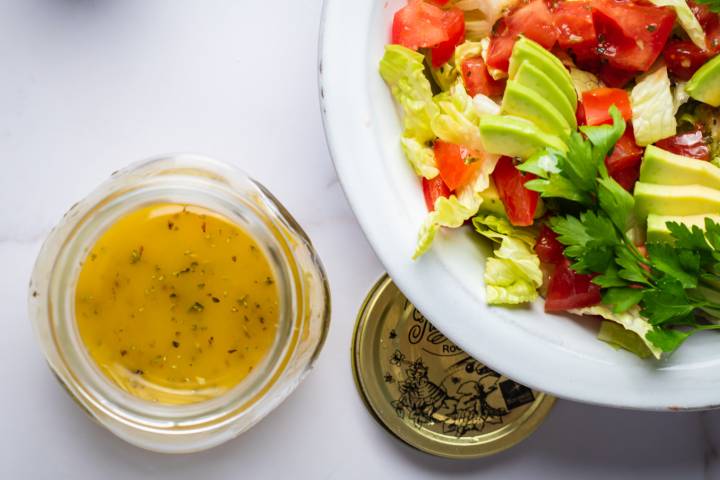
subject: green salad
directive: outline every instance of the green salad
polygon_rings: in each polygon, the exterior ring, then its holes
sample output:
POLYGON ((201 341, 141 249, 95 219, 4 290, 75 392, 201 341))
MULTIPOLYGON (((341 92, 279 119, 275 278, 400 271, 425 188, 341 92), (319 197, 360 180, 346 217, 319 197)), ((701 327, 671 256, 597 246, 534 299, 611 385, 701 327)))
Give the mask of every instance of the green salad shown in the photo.
POLYGON ((485 298, 490 305, 520 305, 543 298, 545 312, 597 316, 599 339, 644 358, 660 358, 678 349, 691 334, 720 328, 720 33, 720 5, 711 0, 605 0, 529 1, 411 0, 394 14, 391 43, 386 46, 379 70, 401 110, 402 134, 399 143, 405 157, 418 176, 427 209, 413 257, 419 260, 443 229, 470 228, 494 247, 484 267, 485 298))

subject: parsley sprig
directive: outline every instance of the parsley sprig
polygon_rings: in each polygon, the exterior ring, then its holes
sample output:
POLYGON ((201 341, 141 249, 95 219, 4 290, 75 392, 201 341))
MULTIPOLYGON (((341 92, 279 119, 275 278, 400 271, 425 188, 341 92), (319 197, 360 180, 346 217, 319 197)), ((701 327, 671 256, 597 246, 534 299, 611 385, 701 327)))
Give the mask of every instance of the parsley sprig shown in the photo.
POLYGON ((675 351, 692 333, 720 327, 705 323, 702 317, 720 317, 720 225, 707 218, 704 229, 671 222, 667 225, 672 237, 671 243, 651 243, 646 245, 647 253, 641 252, 629 235, 635 223, 633 196, 609 176, 604 161, 625 130, 626 125, 618 109, 614 106, 610 109, 613 125, 581 127, 582 135, 576 132, 569 137, 567 153, 548 149, 533 156, 517 168, 539 177, 524 184, 529 189, 537 191, 544 197, 561 198, 577 204, 584 210, 576 215, 556 216, 549 219, 549 227, 558 234, 558 239, 565 247, 565 255, 573 261, 572 268, 579 273, 595 275, 593 282, 602 287, 602 301, 619 314, 639 305, 641 314, 653 327, 646 339, 665 352, 675 351))

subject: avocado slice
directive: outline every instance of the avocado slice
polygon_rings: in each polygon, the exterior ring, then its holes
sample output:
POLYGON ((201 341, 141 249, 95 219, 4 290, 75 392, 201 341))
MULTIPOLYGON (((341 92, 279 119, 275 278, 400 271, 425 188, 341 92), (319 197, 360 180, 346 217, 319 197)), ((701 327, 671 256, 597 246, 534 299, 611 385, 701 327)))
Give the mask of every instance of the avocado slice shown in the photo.
POLYGON ((526 62, 530 62, 543 71, 551 80, 565 95, 572 105, 577 105, 577 94, 573 86, 572 79, 569 73, 560 60, 551 53, 535 42, 524 37, 520 37, 515 43, 510 59, 508 74, 510 79, 514 79, 520 66, 526 62))
POLYGON ((646 148, 642 163, 639 177, 641 182, 668 185, 684 185, 695 184, 717 189, 720 189, 720 168, 707 161, 699 160, 675 154, 651 145, 646 148))
POLYGON ((690 227, 697 226, 704 230, 705 222, 705 218, 711 218, 715 223, 720 223, 720 214, 707 213, 705 214, 682 216, 676 216, 649 214, 647 218, 647 242, 668 242, 672 241, 672 237, 670 231, 667 227, 667 222, 676 222, 690 227))
POLYGON ((709 212, 720 212, 720 190, 715 189, 700 185, 661 185, 637 182, 634 190, 635 208, 638 218, 644 220, 651 214, 674 216, 681 216, 700 215, 709 212))
POLYGON ((720 56, 717 56, 706 63, 698 70, 695 73, 688 82, 686 86, 686 90, 691 97, 697 100, 715 107, 720 106, 720 56))
POLYGON ((512 80, 509 80, 502 100, 501 112, 506 114, 513 115, 532 121, 542 130, 548 133, 560 136, 562 138, 566 138, 570 136, 571 127, 559 111, 555 108, 551 102, 544 98, 537 92, 512 80))
POLYGON ((556 107, 573 130, 577 127, 576 117, 575 113, 577 106, 571 105, 570 101, 559 87, 539 68, 532 63, 526 61, 520 65, 514 77, 514 81, 533 90, 556 107))
POLYGON ((567 146, 559 137, 543 132, 533 123, 525 119, 508 115, 485 115, 480 118, 479 126, 481 135, 486 152, 494 154, 504 155, 526 159, 539 150, 547 147, 551 147, 562 152, 567 152, 567 146))

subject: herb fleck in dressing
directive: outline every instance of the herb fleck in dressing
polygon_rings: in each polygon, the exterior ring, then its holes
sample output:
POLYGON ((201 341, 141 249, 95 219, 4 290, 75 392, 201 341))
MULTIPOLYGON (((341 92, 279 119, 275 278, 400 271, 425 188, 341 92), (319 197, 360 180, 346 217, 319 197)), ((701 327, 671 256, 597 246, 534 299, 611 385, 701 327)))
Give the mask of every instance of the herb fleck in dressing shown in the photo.
POLYGON ((102 371, 121 388, 140 398, 162 403, 191 403, 215 397, 240 383, 265 357, 274 343, 278 326, 278 293, 273 272, 267 259, 253 238, 226 218, 203 208, 171 204, 155 204, 130 213, 111 226, 99 239, 83 263, 75 293, 76 319, 80 335, 90 355, 102 371))

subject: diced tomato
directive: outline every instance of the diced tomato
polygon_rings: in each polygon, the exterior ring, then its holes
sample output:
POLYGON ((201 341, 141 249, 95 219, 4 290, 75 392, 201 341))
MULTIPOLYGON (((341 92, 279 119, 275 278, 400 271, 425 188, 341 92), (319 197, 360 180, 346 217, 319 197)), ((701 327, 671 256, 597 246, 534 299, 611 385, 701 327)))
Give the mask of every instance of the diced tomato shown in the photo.
POLYGON ((487 66, 490 67, 507 72, 509 68, 509 61, 515 41, 516 36, 506 29, 504 32, 498 35, 493 35, 490 40, 487 57, 487 66))
POLYGON ((427 47, 433 47, 447 41, 449 37, 445 23, 445 11, 438 7, 420 0, 411 0, 408 4, 395 13, 392 28, 392 43, 401 45, 414 50, 427 47))
POLYGON ((583 105, 582 102, 578 102, 577 106, 576 115, 576 120, 578 125, 581 126, 587 125, 585 110, 583 105))
POLYGON ((487 69, 485 62, 481 56, 465 58, 462 62, 461 69, 462 78, 467 92, 471 97, 480 94, 488 96, 501 96, 504 90, 505 81, 499 81, 492 78, 487 69))
POLYGON ((593 20, 599 41, 598 52, 612 66, 621 70, 638 71, 647 71, 660 54, 672 31, 676 16, 673 8, 641 4, 630 1, 598 0, 593 4, 593 20))
POLYGON ((491 37, 487 59, 487 65, 500 70, 508 71, 509 60, 515 40, 521 34, 538 43, 548 50, 552 48, 557 40, 558 32, 555 26, 551 12, 543 0, 533 0, 510 13, 506 18, 496 25, 496 33, 491 37))
POLYGON ((711 160, 711 155, 710 150, 705 140, 702 130, 698 128, 695 130, 677 135, 661 140, 655 144, 660 148, 678 154, 702 160, 711 160))
POLYGON ((449 0, 427 0, 431 3, 440 6, 444 6, 448 4, 449 0))
POLYGON ((643 153, 643 149, 637 145, 635 139, 631 125, 628 125, 623 135, 616 144, 611 154, 605 160, 609 175, 628 191, 632 191, 636 182, 639 177, 639 171, 643 153))
POLYGON ((465 40, 465 20, 463 11, 458 8, 453 8, 446 11, 444 16, 443 23, 448 36, 447 40, 439 44, 431 49, 431 63, 436 68, 441 66, 451 59, 455 51, 455 47, 465 40))
POLYGON ((576 48, 583 49, 596 47, 597 39, 592 17, 592 8, 590 2, 586 1, 566 1, 559 4, 554 13, 554 18, 555 24, 558 30, 558 43, 563 49, 576 48))
POLYGON ((472 155, 467 148, 440 140, 437 140, 434 145, 434 153, 436 162, 440 173, 439 175, 450 190, 454 190, 463 185, 470 179, 481 163, 477 161, 470 163, 466 163, 472 155))
POLYGON ((422 177, 422 184, 424 197, 427 209, 430 212, 434 211, 436 200, 441 197, 448 197, 452 193, 439 175, 429 180, 422 177))
POLYGON ((615 88, 622 88, 639 73, 638 71, 622 70, 615 68, 608 64, 601 66, 598 76, 608 87, 615 88))
POLYGON ((524 185, 527 181, 537 178, 533 175, 519 171, 514 164, 513 159, 504 155, 499 160, 492 174, 492 178, 498 191, 499 196, 503 203, 509 219, 512 224, 516 226, 532 226, 539 198, 539 193, 527 189, 524 185))
POLYGON ((554 265, 560 262, 564 259, 564 247, 557 239, 557 234, 546 225, 543 225, 540 230, 538 235, 534 249, 541 262, 554 265))
POLYGON ((592 283, 593 275, 579 274, 572 269, 569 260, 563 259, 557 265, 550 280, 545 305, 545 312, 557 312, 596 305, 601 302, 600 286, 596 285, 592 283))
POLYGON ((679 80, 689 80, 696 71, 705 63, 710 59, 711 55, 709 51, 698 48, 692 41, 686 40, 673 40, 668 42, 663 51, 663 56, 666 62, 669 73, 679 80))
POLYGON ((629 96, 625 90, 614 88, 606 88, 604 87, 582 93, 582 101, 587 125, 596 126, 594 125, 612 124, 612 119, 609 112, 610 107, 614 105, 619 109, 623 117, 626 121, 631 120, 632 116, 631 106, 629 96))
POLYGON ((708 5, 704 4, 698 4, 692 0, 688 0, 688 5, 690 6, 691 10, 703 29, 707 31, 717 23, 717 14, 713 13, 710 9, 708 5))
POLYGON ((558 37, 558 31, 555 26, 552 14, 546 4, 543 0, 534 0, 529 3, 519 8, 510 14, 506 20, 508 30, 517 35, 521 34, 538 43, 548 50, 552 49, 556 42, 558 37))

